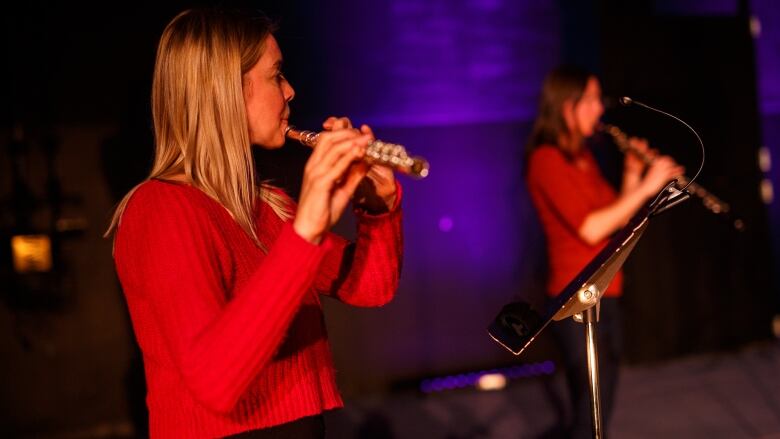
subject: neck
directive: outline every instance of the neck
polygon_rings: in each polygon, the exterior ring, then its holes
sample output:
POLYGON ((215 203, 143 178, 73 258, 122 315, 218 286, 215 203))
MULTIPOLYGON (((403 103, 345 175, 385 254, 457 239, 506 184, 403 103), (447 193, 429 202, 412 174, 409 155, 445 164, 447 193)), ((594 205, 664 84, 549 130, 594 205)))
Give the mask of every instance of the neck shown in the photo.
POLYGON ((185 173, 181 172, 174 173, 167 173, 160 175, 154 178, 161 180, 176 182, 180 183, 191 184, 191 180, 187 177, 185 173))
POLYGON ((571 132, 570 133, 564 134, 559 135, 558 139, 558 143, 559 147, 568 153, 574 155, 580 152, 583 148, 584 140, 582 136, 579 133, 571 132))

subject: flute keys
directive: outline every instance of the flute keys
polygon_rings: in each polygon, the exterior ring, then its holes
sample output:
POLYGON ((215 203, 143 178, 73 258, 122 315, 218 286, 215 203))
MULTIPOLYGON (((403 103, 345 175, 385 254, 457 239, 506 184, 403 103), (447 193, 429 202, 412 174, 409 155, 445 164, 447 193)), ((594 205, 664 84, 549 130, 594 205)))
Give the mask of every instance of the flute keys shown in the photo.
POLYGON ((389 143, 377 140, 370 143, 367 148, 366 155, 380 163, 395 166, 410 166, 413 164, 413 160, 409 158, 403 146, 401 145, 389 143))

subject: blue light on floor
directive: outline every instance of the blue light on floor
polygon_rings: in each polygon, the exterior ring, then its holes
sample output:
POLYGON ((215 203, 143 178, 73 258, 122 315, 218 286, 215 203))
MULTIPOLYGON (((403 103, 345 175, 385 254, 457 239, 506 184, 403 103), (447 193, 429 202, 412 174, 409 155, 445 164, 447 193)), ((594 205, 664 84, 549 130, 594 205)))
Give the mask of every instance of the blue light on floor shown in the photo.
POLYGON ((420 390, 426 394, 475 386, 482 376, 490 374, 499 374, 504 376, 508 380, 512 380, 535 377, 554 374, 555 370, 555 362, 548 360, 537 363, 531 363, 503 368, 494 369, 440 377, 425 379, 420 382, 420 390))

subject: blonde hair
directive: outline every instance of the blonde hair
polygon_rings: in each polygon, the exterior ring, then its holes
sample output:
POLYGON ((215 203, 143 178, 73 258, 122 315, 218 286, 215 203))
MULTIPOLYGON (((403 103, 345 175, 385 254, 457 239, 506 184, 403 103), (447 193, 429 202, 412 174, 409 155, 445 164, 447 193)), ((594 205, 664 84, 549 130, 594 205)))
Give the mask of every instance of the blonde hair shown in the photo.
MULTIPOLYGON (((172 179, 182 173, 188 182, 224 206, 242 228, 260 248, 266 249, 258 239, 253 220, 254 208, 258 195, 284 220, 291 216, 286 198, 267 184, 257 185, 242 88, 244 74, 258 62, 265 48, 263 43, 275 28, 266 16, 215 9, 191 9, 178 14, 165 28, 158 46, 151 97, 156 149, 153 167, 147 179, 172 179)), ((120 201, 105 236, 109 237, 119 225, 123 211, 139 183, 120 201)))

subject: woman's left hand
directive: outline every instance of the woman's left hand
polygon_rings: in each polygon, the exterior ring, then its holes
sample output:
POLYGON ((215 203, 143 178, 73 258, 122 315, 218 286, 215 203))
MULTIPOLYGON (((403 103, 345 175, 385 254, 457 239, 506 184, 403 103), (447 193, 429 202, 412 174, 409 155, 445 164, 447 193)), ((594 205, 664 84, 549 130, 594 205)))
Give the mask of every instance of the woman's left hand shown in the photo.
MULTIPOLYGON (((387 212, 394 206, 397 194, 397 190, 394 173, 389 167, 377 165, 372 165, 369 169, 367 175, 360 183, 354 193, 353 201, 356 208, 364 210, 369 213, 374 214, 379 214, 387 212)), ((344 117, 338 118, 334 117, 330 117, 323 123, 323 127, 327 130, 348 129, 352 129, 352 123, 348 118, 344 117)), ((374 138, 371 128, 364 124, 359 128, 361 133, 370 135, 374 138)))
POLYGON ((637 155, 640 154, 652 160, 657 155, 657 151, 651 150, 646 139, 633 137, 629 139, 630 146, 639 154, 635 154, 629 151, 625 156, 624 165, 624 172, 628 174, 632 174, 640 177, 646 169, 646 163, 637 155))

